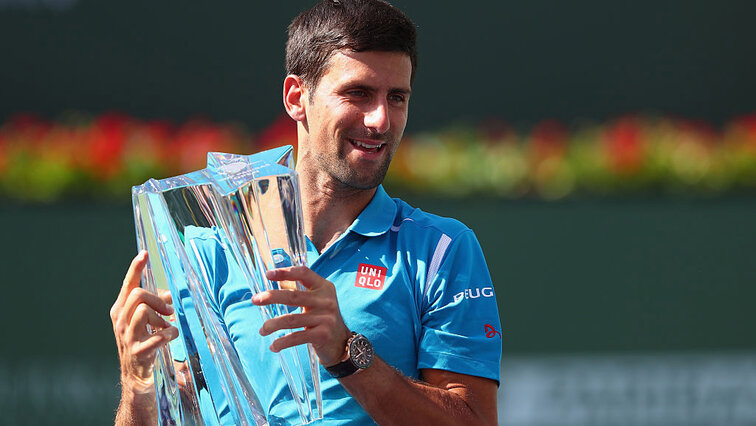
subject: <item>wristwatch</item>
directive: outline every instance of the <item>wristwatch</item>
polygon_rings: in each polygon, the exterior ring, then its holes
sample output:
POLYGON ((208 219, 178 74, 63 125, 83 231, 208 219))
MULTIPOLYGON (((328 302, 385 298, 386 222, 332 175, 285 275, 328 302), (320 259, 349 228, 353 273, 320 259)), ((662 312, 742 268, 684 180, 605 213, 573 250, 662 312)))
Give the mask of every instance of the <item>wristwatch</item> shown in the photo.
POLYGON ((346 356, 342 361, 332 366, 325 368, 332 377, 337 378, 341 378, 349 376, 357 372, 368 368, 372 363, 374 356, 374 351, 372 345, 366 337, 353 331, 351 337, 347 340, 346 347, 346 356))

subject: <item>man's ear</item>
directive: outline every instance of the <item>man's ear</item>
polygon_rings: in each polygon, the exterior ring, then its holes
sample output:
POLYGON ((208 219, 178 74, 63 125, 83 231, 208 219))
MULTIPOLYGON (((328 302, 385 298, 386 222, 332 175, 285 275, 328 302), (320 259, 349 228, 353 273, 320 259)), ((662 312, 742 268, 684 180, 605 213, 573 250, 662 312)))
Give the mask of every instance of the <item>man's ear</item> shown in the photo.
POLYGON ((296 75, 289 75, 284 79, 283 90, 283 101, 286 111, 291 118, 299 122, 303 122, 306 120, 305 101, 305 88, 304 83, 300 77, 296 75))

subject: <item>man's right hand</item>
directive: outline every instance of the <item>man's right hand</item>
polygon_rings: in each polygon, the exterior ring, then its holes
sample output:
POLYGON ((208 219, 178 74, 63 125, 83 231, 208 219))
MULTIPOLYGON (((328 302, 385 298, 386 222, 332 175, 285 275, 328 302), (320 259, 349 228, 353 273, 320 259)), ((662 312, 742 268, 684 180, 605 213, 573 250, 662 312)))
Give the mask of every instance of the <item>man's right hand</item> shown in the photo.
POLYGON ((153 367, 157 348, 164 345, 178 336, 178 329, 167 322, 160 315, 171 315, 173 311, 170 294, 166 292, 159 296, 149 292, 139 286, 141 276, 148 259, 147 252, 142 250, 133 260, 124 279, 123 284, 117 299, 110 310, 110 314, 120 359, 122 395, 120 411, 124 408, 130 411, 124 404, 139 406, 148 399, 154 402, 153 367), (147 328, 148 323, 152 333, 147 328))

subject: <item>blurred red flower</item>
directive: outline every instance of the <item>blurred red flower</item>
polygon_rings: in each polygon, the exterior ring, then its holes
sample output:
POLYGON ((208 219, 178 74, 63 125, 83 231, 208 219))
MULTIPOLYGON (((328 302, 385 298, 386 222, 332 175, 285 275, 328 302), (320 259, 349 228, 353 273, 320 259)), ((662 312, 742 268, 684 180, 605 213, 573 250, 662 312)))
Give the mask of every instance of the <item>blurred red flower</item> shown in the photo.
POLYGON ((87 149, 88 158, 87 163, 91 171, 98 177, 102 179, 110 179, 119 172, 122 166, 121 161, 127 131, 131 124, 131 119, 123 114, 113 113, 108 113, 102 115, 95 120, 89 130, 88 135, 89 142, 87 149))
POLYGON ((612 124, 605 130, 603 138, 606 154, 608 158, 610 168, 619 174, 626 175, 634 174, 643 166, 644 152, 642 141, 642 128, 637 119, 633 117, 623 117, 612 124))
POLYGON ((281 114, 273 123, 261 132, 257 138, 257 143, 256 150, 261 151, 284 145, 292 145, 296 153, 297 143, 297 129, 296 122, 286 114, 281 114))

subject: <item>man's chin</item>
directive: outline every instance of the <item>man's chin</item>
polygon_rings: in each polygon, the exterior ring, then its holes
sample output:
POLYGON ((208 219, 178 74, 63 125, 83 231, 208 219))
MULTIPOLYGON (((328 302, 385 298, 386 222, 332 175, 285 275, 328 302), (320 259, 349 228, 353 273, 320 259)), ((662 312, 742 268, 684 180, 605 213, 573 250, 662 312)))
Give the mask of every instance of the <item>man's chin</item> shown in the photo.
POLYGON ((341 182, 345 184, 344 185, 354 189, 363 190, 371 190, 376 188, 382 183, 383 179, 376 181, 370 181, 366 182, 360 181, 352 181, 352 180, 345 182, 341 182))
POLYGON ((381 185, 383 181, 385 176, 385 172, 377 175, 369 176, 357 176, 353 175, 349 176, 346 176, 342 179, 338 179, 344 186, 355 189, 362 190, 371 190, 376 188, 381 185))

